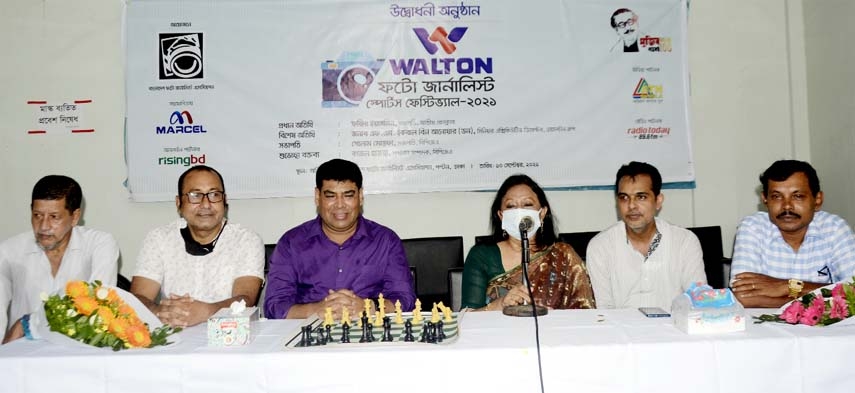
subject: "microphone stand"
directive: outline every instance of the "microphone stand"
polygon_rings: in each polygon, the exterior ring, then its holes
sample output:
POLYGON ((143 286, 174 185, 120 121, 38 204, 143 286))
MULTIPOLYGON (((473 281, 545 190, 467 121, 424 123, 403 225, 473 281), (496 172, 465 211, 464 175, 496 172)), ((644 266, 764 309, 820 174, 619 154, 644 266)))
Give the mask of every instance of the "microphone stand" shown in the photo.
POLYGON ((540 316, 545 315, 549 312, 546 307, 536 305, 533 300, 533 296, 531 286, 528 277, 528 265, 530 261, 530 246, 528 236, 528 230, 527 225, 521 223, 520 227, 521 243, 521 256, 522 278, 522 283, 526 288, 532 304, 526 304, 503 307, 503 314, 508 316, 525 317, 540 316))

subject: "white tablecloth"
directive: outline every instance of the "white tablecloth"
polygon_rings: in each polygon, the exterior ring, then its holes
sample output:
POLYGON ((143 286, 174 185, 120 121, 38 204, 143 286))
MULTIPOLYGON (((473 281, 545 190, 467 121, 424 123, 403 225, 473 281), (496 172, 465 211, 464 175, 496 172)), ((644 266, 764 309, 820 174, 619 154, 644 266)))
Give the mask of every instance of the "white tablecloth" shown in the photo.
MULTIPOLYGON (((203 392, 218 391, 251 392, 458 392, 539 392, 533 318, 509 318, 497 312, 465 313, 458 341, 449 344, 361 345, 284 349, 285 338, 296 330, 302 321, 262 321, 252 327, 259 333, 250 346, 231 348, 207 348, 204 324, 181 332, 181 342, 172 347, 114 353, 109 350, 68 348, 44 342, 20 340, 0 348, 0 392, 203 392)), ((770 323, 757 325, 750 322, 745 332, 716 335, 687 335, 676 329, 668 318, 648 319, 635 310, 578 310, 554 311, 539 319, 545 392, 851 392, 855 383, 855 371, 849 363, 855 353, 855 326, 819 328, 770 323)))

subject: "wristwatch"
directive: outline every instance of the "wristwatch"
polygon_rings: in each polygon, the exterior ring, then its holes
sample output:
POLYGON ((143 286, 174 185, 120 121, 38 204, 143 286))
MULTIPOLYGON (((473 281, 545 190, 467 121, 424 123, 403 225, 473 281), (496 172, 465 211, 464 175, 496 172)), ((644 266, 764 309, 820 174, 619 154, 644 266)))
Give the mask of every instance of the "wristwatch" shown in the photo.
POLYGON ((803 281, 795 279, 790 279, 788 287, 789 289, 789 297, 794 298, 792 299, 798 298, 804 286, 803 281))

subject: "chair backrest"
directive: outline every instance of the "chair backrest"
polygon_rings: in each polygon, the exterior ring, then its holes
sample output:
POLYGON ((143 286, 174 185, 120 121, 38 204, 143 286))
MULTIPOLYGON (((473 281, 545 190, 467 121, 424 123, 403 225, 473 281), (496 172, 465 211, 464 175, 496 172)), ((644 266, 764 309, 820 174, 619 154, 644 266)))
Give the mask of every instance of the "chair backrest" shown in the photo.
POLYGON ((418 279, 416 293, 423 305, 423 309, 429 309, 433 302, 443 301, 445 305, 451 304, 450 293, 448 282, 448 269, 452 267, 463 267, 463 239, 461 235, 453 237, 443 237, 402 239, 403 245, 410 266, 415 268, 415 275, 418 279))
POLYGON ((264 275, 264 279, 256 304, 259 309, 259 315, 264 317, 264 300, 266 292, 267 282, 267 275, 269 270, 270 262, 271 257, 274 250, 275 250, 276 244, 265 244, 265 256, 264 275))
POLYGON ((476 236, 475 239, 475 244, 484 244, 495 243, 495 240, 492 235, 485 235, 481 236, 476 236))
POLYGON ((130 290, 131 283, 129 279, 124 276, 120 273, 117 276, 117 282, 116 286, 121 289, 129 292, 130 290))
POLYGON ((450 289, 450 305, 453 311, 460 311, 462 300, 462 281, 463 267, 454 267, 448 269, 448 286, 450 289))
POLYGON ((708 284, 715 288, 725 288, 726 286, 724 275, 724 264, 721 228, 718 226, 709 226, 705 227, 692 227, 687 229, 693 232, 697 236, 703 252, 704 266, 708 284))
POLYGON ((588 244, 592 238, 600 232, 594 231, 587 232, 559 233, 559 241, 570 244, 579 256, 584 260, 586 259, 586 251, 588 244))

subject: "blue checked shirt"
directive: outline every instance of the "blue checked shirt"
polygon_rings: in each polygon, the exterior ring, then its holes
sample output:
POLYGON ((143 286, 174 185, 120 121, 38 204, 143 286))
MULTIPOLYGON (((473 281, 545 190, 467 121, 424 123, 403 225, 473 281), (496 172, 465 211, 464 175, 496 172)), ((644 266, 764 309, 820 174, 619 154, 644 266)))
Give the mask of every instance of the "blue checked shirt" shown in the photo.
POLYGON ((732 277, 742 272, 753 272, 783 279, 794 278, 813 283, 828 283, 851 280, 855 274, 855 235, 845 220, 838 216, 818 210, 809 225, 803 242, 798 251, 794 251, 790 245, 786 243, 776 225, 770 220, 767 212, 759 212, 744 218, 738 228, 734 249, 732 264, 732 277))

